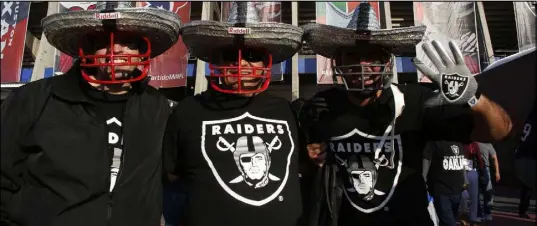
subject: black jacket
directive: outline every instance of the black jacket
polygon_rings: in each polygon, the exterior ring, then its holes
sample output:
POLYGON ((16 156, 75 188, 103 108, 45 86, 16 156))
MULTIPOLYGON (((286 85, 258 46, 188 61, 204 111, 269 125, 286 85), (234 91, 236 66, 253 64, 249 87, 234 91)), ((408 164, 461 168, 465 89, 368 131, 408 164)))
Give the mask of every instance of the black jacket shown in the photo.
POLYGON ((169 113, 169 105, 166 99, 146 83, 136 83, 131 95, 127 101, 123 120, 124 152, 121 171, 113 193, 109 194, 110 168, 111 159, 108 153, 107 134, 105 120, 97 114, 95 105, 90 102, 82 91, 80 69, 75 66, 66 74, 30 83, 20 88, 6 99, 1 108, 1 225, 48 226, 101 226, 105 225, 120 226, 151 226, 160 225, 162 192, 162 139, 169 113))

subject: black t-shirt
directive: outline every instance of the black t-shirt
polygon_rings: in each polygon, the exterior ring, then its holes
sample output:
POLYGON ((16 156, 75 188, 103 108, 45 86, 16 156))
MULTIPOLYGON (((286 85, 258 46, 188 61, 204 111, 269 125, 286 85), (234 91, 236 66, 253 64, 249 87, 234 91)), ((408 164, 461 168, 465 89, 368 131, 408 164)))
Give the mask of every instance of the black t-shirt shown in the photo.
POLYGON ((117 180, 121 165, 123 153, 123 135, 122 126, 124 111, 129 94, 117 95, 110 94, 96 89, 87 85, 84 91, 92 102, 96 107, 100 118, 105 120, 107 127, 108 146, 109 152, 111 173, 110 178, 110 191, 112 191, 117 180))
POLYGON ((537 132, 535 127, 537 126, 537 102, 533 108, 523 128, 519 146, 516 152, 516 158, 526 158, 535 160, 537 156, 537 132))
POLYGON ((405 106, 401 114, 395 121, 394 130, 386 130, 394 119, 395 108, 393 90, 388 89, 372 104, 362 107, 352 104, 344 91, 335 88, 318 93, 303 107, 301 115, 301 125, 306 131, 309 142, 327 142, 330 154, 326 164, 336 164, 339 169, 338 177, 342 182, 343 197, 339 216, 339 225, 387 225, 414 222, 427 212, 427 198, 425 185, 422 175, 422 153, 426 142, 430 140, 457 140, 461 141, 469 139, 473 123, 470 109, 460 106, 424 107, 423 102, 436 94, 427 88, 412 84, 398 86, 404 97, 405 106), (384 134, 386 134, 383 145, 382 142, 384 134))
POLYGON ((430 160, 431 163, 427 177, 427 181, 429 192, 434 195, 447 195, 460 194, 463 190, 465 167, 464 147, 461 143, 446 141, 436 141, 434 142, 429 142, 424 151, 424 158, 430 160))
POLYGON ((298 154, 300 146, 298 133, 297 122, 288 101, 262 93, 250 98, 213 93, 209 91, 196 96, 188 98, 178 104, 171 115, 165 137, 165 154, 177 160, 164 166, 173 171, 186 181, 188 197, 183 225, 194 226, 211 226, 218 225, 295 226, 302 212, 298 170, 298 154))

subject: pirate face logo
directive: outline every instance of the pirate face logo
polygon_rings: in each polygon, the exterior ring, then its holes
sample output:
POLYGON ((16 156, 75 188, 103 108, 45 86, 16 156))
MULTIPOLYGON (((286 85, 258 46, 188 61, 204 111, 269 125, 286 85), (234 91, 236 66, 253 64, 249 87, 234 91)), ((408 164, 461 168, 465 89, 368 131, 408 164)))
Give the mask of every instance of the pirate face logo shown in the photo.
POLYGON ((385 193, 374 188, 377 182, 378 174, 377 170, 380 165, 375 163, 368 158, 370 157, 363 155, 359 156, 360 161, 356 155, 351 156, 348 160, 344 160, 336 155, 336 159, 338 163, 346 167, 348 175, 350 180, 348 181, 353 185, 345 190, 348 192, 357 193, 356 195, 363 200, 368 201, 372 200, 376 194, 384 197, 385 193))
POLYGON ((441 77, 441 89, 442 93, 449 101, 453 102, 459 99, 466 89, 467 87, 468 81, 468 77, 461 76, 457 74, 449 74, 451 75, 442 74, 441 77))
POLYGON ((268 167, 269 167, 267 158, 271 158, 266 154, 252 153, 248 153, 243 155, 239 156, 240 161, 240 165, 239 169, 244 172, 246 172, 245 179, 246 181, 253 180, 260 180, 266 177, 268 171, 268 167))
POLYGON ((357 171, 352 171, 351 174, 353 182, 355 189, 358 194, 363 195, 370 194, 374 187, 374 183, 377 182, 373 180, 374 174, 376 174, 376 171, 370 170, 355 170, 357 171))
POLYGON ((268 119, 252 116, 248 112, 238 117, 230 119, 213 121, 204 121, 202 132, 202 153, 217 181, 226 192, 238 200, 251 205, 260 206, 272 201, 283 190, 289 175, 289 165, 294 146, 288 125, 286 121, 268 119))
POLYGON ((402 159, 402 146, 400 135, 382 137, 366 134, 356 129, 349 133, 341 136, 331 138, 329 145, 331 150, 334 154, 335 162, 339 165, 344 187, 344 193, 348 201, 358 210, 367 213, 372 213, 384 207, 391 197, 393 193, 401 171, 402 159))
MULTIPOLYGON (((258 136, 247 137, 249 136, 243 136, 237 139, 237 147, 233 152, 235 162, 241 174, 241 175, 231 181, 230 183, 238 183, 243 181, 250 186, 254 186, 254 188, 260 188, 266 186, 270 180, 277 181, 281 179, 269 173, 269 170, 271 162, 271 158, 270 154, 273 150, 277 150, 281 148, 281 142, 276 135, 271 143, 264 143, 262 139, 258 136), (251 142, 247 142, 249 138, 251 138, 251 142)), ((226 151, 225 150, 218 148, 222 151, 226 151)))
POLYGON ((454 154, 457 155, 459 154, 459 147, 456 145, 452 145, 450 146, 454 154))

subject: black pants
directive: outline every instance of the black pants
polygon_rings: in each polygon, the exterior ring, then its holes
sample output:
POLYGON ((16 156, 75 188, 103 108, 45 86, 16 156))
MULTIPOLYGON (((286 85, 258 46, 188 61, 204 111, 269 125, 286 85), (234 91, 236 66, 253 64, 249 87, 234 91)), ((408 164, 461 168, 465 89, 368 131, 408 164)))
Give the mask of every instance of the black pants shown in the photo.
POLYGON ((531 196, 531 192, 529 188, 523 185, 520 195, 519 214, 525 214, 529 208, 531 196))
POLYGON ((439 219, 439 226, 457 226, 457 221, 459 206, 460 204, 461 194, 454 194, 452 195, 433 195, 434 200, 434 204, 437 215, 439 219))

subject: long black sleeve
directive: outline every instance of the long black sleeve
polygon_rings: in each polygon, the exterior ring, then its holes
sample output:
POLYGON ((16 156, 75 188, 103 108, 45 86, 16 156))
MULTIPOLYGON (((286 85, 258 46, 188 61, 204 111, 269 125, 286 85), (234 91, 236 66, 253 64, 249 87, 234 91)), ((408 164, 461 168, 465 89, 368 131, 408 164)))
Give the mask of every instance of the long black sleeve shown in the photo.
POLYGON ((427 178, 432 160, 434 155, 435 150, 435 146, 434 142, 430 141, 432 142, 428 142, 425 147, 423 152, 422 167, 422 175, 424 179, 425 182, 427 182, 427 178))
POLYGON ((18 220, 16 214, 25 210, 20 210, 20 200, 14 195, 21 191, 24 184, 24 180, 21 176, 23 173, 25 162, 29 155, 23 149, 24 138, 38 118, 45 105, 49 95, 42 81, 32 83, 20 88, 5 99, 1 106, 1 152, 0 165, 1 183, 0 187, 1 195, 1 208, 0 225, 17 225, 18 220))
POLYGON ((177 144, 178 142, 179 124, 178 120, 180 116, 179 116, 177 112, 181 110, 176 107, 174 107, 169 117, 164 135, 163 142, 163 173, 165 174, 170 173, 176 175, 178 174, 177 170, 178 154, 178 148, 177 144))

